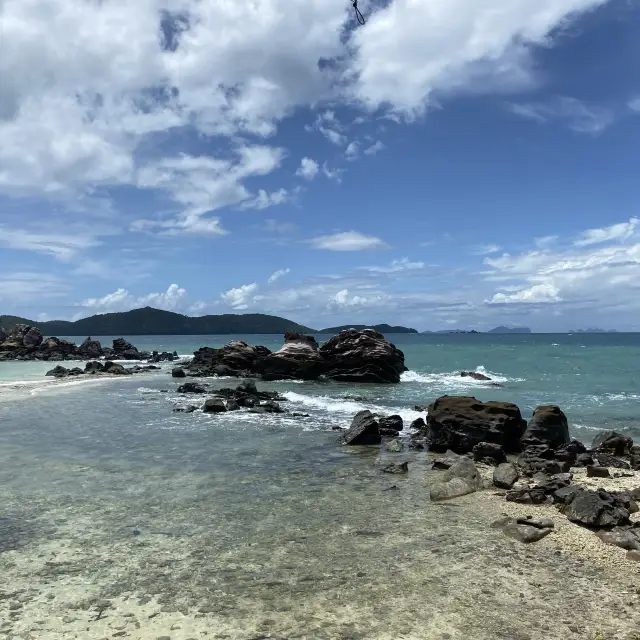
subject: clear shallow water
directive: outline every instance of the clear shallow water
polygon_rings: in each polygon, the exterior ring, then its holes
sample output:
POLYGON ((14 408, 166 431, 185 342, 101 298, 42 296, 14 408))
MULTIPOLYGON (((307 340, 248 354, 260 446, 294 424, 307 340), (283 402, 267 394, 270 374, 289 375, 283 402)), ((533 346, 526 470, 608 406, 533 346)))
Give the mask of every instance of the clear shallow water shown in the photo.
MULTIPOLYGON (((518 402, 526 416, 540 402, 557 402, 567 411, 575 433, 587 437, 592 429, 610 426, 637 435, 640 422, 637 367, 640 336, 393 336, 412 369, 396 387, 303 383, 260 384, 285 394, 290 409, 310 414, 308 418, 232 413, 220 416, 172 413, 173 405, 202 401, 177 394, 167 366, 156 374, 98 381, 42 382, 41 374, 53 365, 38 363, 1 363, 0 442, 0 567, 14 596, 0 599, 0 632, 36 638, 112 638, 128 611, 141 623, 140 638, 189 637, 250 638, 270 634, 291 638, 585 638, 584 629, 609 628, 616 638, 627 638, 620 625, 632 615, 620 609, 617 623, 606 609, 630 585, 570 558, 558 558, 547 546, 518 547, 488 527, 497 512, 478 510, 472 497, 453 506, 433 505, 427 498, 432 475, 423 454, 358 451, 338 447, 331 426, 345 426, 357 409, 377 407, 414 418, 413 404, 429 402, 442 393, 472 393, 481 399, 501 399, 518 402), (456 371, 481 367, 504 387, 496 388, 455 376, 456 371), (383 463, 410 459, 408 478, 381 474, 383 463), (184 631, 146 631, 168 618, 184 631), (111 602, 105 621, 91 622, 105 598, 111 602), (17 609, 7 608, 21 598, 17 609)), ((190 352, 202 344, 221 345, 231 337, 131 337, 135 346, 190 352)), ((277 349, 280 338, 252 336, 245 339, 277 349)), ((216 386, 233 386, 236 380, 217 380, 216 386)))

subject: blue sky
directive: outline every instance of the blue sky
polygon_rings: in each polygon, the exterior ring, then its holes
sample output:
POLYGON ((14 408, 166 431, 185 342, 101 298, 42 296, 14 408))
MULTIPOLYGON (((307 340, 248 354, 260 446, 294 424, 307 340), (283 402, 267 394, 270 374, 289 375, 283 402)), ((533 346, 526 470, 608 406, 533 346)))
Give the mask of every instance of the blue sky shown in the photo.
POLYGON ((637 151, 640 138, 640 4, 635 0, 399 0, 361 3, 368 24, 356 27, 349 0, 257 0, 252 4, 218 0, 108 0, 5 0, 0 11, 0 268, 0 312, 40 319, 73 318, 148 305, 189 314, 268 312, 316 327, 353 322, 386 322, 426 329, 487 329, 499 324, 525 324, 543 332, 595 326, 640 331, 640 241, 637 151))

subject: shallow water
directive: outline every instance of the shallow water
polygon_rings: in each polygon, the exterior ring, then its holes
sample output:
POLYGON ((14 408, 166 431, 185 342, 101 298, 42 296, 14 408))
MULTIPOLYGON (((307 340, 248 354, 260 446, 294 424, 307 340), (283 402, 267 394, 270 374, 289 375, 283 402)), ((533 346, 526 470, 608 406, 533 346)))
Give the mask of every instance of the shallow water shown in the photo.
MULTIPOLYGON (((272 383, 259 386, 286 394, 290 410, 308 412, 308 418, 240 413, 217 415, 172 413, 174 404, 200 403, 202 399, 180 395, 167 371, 123 379, 39 383, 28 367, 43 367, 42 363, 0 363, 0 375, 29 382, 18 390, 6 387, 0 407, 0 572, 7 578, 0 586, 0 637, 49 639, 122 637, 143 638, 331 638, 514 639, 585 638, 601 630, 607 638, 629 639, 638 619, 640 576, 588 565, 576 557, 554 554, 553 535, 533 547, 520 547, 489 527, 500 509, 471 496, 446 505, 430 504, 427 490, 432 477, 424 454, 345 449, 337 445, 332 426, 344 426, 358 409, 377 407, 414 418, 413 404, 428 402, 442 393, 473 393, 479 398, 517 401, 526 415, 539 402, 556 401, 566 408, 576 433, 589 435, 589 428, 607 424, 633 433, 638 419, 635 365, 640 347, 631 344, 591 345, 589 357, 581 357, 580 345, 538 345, 500 336, 480 345, 469 345, 469 336, 445 336, 415 345, 401 343, 421 337, 394 336, 413 370, 394 387, 306 383, 272 383), (454 372, 481 366, 497 376, 504 388, 459 379, 454 372), (380 473, 385 462, 411 460, 408 477, 380 473)), ((192 338, 131 339, 135 344, 188 352, 192 338)), ((217 380, 217 387, 235 384, 235 380, 217 380)))

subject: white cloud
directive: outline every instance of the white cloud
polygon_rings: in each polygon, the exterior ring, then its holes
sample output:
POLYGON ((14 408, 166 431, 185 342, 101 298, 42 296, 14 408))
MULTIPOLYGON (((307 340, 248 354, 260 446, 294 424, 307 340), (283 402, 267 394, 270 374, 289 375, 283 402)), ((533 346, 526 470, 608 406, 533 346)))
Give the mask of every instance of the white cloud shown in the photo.
POLYGON ((286 268, 275 271, 269 278, 267 283, 272 284, 276 282, 284 276, 290 273, 291 269, 289 268, 286 268))
POLYGON ((351 231, 322 236, 313 239, 311 242, 314 248, 335 251, 357 251, 383 248, 387 246, 382 240, 374 236, 367 235, 354 231, 351 231))
POLYGON ((477 246, 472 249, 471 253, 475 255, 487 255, 499 252, 502 248, 496 244, 485 244, 477 246))
POLYGON ((381 141, 376 141, 376 142, 364 150, 365 155, 371 155, 369 156, 375 155, 386 147, 385 146, 381 141))
MULTIPOLYGON (((126 288, 121 288, 100 298, 89 298, 82 301, 78 306, 84 307, 86 311, 91 311, 103 313, 108 312, 119 312, 147 306, 167 310, 176 310, 184 301, 187 294, 185 289, 180 287, 176 284, 171 284, 164 293, 151 293, 139 296, 133 295, 126 288)), ((83 317, 87 313, 79 313, 74 318, 83 317)))
POLYGON ((559 291, 557 287, 550 283, 546 284, 540 284, 508 294, 502 293, 496 293, 489 302, 493 304, 522 303, 536 303, 557 302, 563 300, 559 296, 559 291))
POLYGON ((253 209, 262 210, 272 206, 283 204, 289 201, 290 195, 286 189, 282 188, 277 191, 268 194, 264 189, 260 189, 256 197, 243 203, 241 207, 245 209, 253 209))
POLYGON ((496 1, 458 0, 451 2, 396 0, 370 16, 365 28, 354 30, 351 41, 355 54, 349 78, 353 78, 351 89, 355 98, 373 109, 386 104, 409 117, 423 112, 426 106, 434 103, 434 94, 457 91, 496 92, 531 86, 536 80, 531 55, 533 46, 550 44, 550 33, 580 13, 603 5, 608 0, 522 0, 496 1))
POLYGON ((628 222, 615 224, 607 227, 590 229, 585 231, 578 237, 574 243, 577 246, 585 246, 604 243, 614 241, 623 241, 628 239, 634 235, 637 227, 640 220, 633 216, 628 222))
POLYGON ((296 176, 298 176, 308 180, 312 180, 317 174, 319 170, 319 166, 317 162, 311 158, 307 157, 303 157, 301 161, 300 167, 296 170, 296 176))
POLYGON ((95 247, 101 244, 98 240, 89 233, 81 234, 75 234, 70 231, 66 233, 10 228, 0 225, 0 246, 5 248, 37 252, 51 255, 61 260, 68 260, 72 258, 78 253, 84 250, 95 247))
POLYGON ((252 283, 233 288, 221 294, 221 299, 234 309, 239 310, 247 309, 254 295, 259 288, 258 283, 252 283))
POLYGON ((334 295, 330 297, 328 304, 329 307, 349 308, 352 307, 364 307, 374 305, 378 303, 382 300, 382 296, 379 295, 367 297, 356 295, 350 295, 348 289, 342 289, 334 295))
POLYGON ((517 115, 534 120, 540 123, 545 123, 553 121, 564 121, 574 131, 581 133, 597 134, 602 132, 614 122, 614 114, 610 109, 602 107, 589 105, 577 99, 568 97, 559 97, 544 103, 508 104, 509 111, 517 115))
POLYGON ((357 142, 353 141, 347 147, 345 151, 345 155, 348 160, 354 160, 358 157, 359 151, 359 146, 357 142))
POLYGON ((319 127, 319 130, 324 136, 328 141, 337 146, 343 146, 346 142, 346 137, 333 129, 328 128, 324 127, 319 127))
POLYGON ((333 180, 337 182, 337 183, 341 183, 343 174, 345 173, 345 169, 337 168, 332 169, 328 167, 326 161, 323 165, 322 170, 324 174, 329 180, 333 180))
POLYGON ((411 261, 405 257, 391 262, 389 266, 382 266, 363 267, 364 270, 374 273, 396 273, 404 271, 410 271, 421 270, 425 268, 426 264, 420 261, 411 261))

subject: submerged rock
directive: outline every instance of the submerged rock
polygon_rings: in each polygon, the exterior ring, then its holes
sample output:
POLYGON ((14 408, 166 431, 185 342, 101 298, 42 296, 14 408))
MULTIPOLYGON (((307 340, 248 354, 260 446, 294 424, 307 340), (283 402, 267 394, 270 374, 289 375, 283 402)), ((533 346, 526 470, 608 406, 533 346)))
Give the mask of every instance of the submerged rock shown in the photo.
POLYGON ((392 439, 385 444, 385 448, 388 452, 397 453, 402 452, 403 448, 403 444, 402 440, 398 439, 392 439))
POLYGON ((540 521, 525 519, 519 519, 503 518, 493 523, 491 527, 499 529, 507 536, 520 542, 527 544, 539 541, 551 533, 553 529, 553 522, 549 520, 545 521, 541 520, 540 521), (542 525, 550 525, 548 526, 540 526, 542 525))
POLYGON ((186 394, 190 393, 195 394, 203 394, 207 393, 207 389, 202 385, 198 383, 192 382, 188 382, 181 385, 176 389, 178 393, 186 394))
POLYGON ((444 472, 442 481, 436 481, 430 488, 430 499, 433 501, 440 501, 462 496, 476 491, 482 487, 482 480, 478 470, 470 459, 462 457, 453 464, 450 469, 444 472))
POLYGON ((490 377, 480 373, 471 371, 461 371, 460 374, 461 377, 469 377, 476 380, 481 381, 489 381, 493 380, 490 377))
POLYGON ((406 461, 399 464, 392 464, 385 466, 382 470, 382 472, 392 474, 404 474, 408 473, 408 463, 406 461))
POLYGON ((482 442, 494 443, 502 446, 506 453, 512 453, 519 450, 521 438, 526 428, 526 423, 522 418, 519 408, 515 404, 500 402, 482 402, 473 397, 455 396, 442 396, 429 406, 425 434, 431 451, 443 451, 450 449, 458 453, 470 453, 474 446, 482 442))
POLYGON ((186 377, 186 374, 184 370, 180 367, 174 367, 171 373, 172 377, 177 378, 182 378, 186 377))
POLYGON ((203 412, 208 413, 217 413, 226 412, 227 408, 225 402, 222 398, 211 398, 206 400, 203 406, 203 412))

